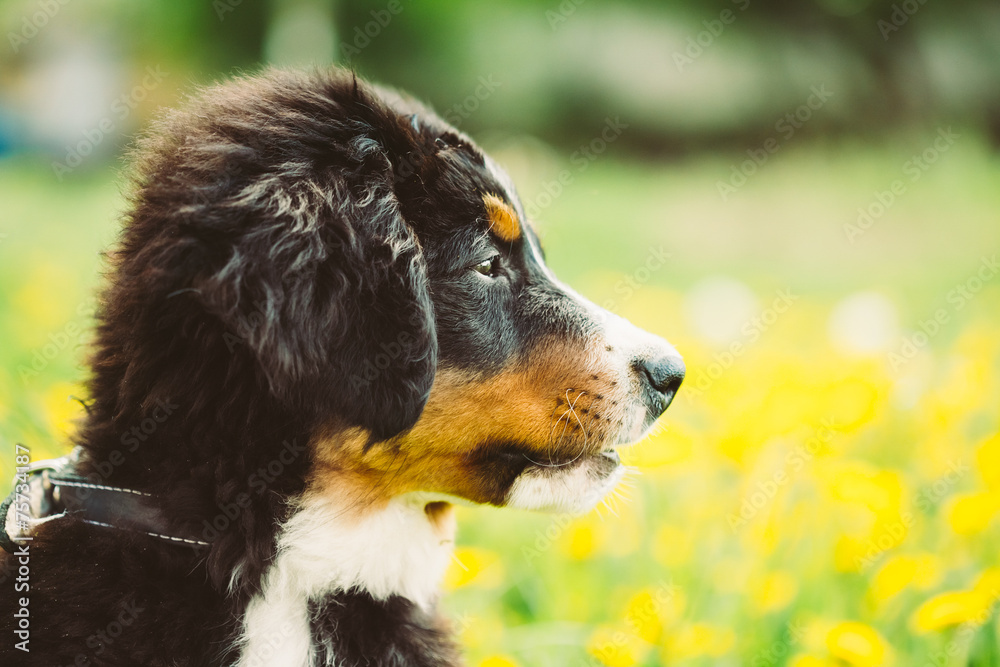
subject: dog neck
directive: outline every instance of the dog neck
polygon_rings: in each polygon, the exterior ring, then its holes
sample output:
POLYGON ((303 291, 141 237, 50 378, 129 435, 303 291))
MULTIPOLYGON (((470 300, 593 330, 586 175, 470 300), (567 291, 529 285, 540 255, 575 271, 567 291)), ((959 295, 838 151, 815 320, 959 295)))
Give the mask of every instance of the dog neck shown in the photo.
POLYGON ((405 647, 440 645, 431 654, 414 656, 415 664, 442 664, 452 649, 434 615, 439 585, 452 556, 455 528, 452 506, 425 494, 406 494, 375 508, 365 508, 317 494, 306 494, 296 502, 292 515, 281 528, 277 542, 277 555, 265 574, 260 592, 247 605, 240 642, 240 667, 260 664, 277 667, 317 664, 354 664, 342 653, 358 650, 365 637, 347 636, 351 614, 344 610, 348 604, 359 609, 353 616, 378 617, 383 622, 359 627, 355 631, 379 634, 371 650, 389 651, 389 645, 398 644, 394 650, 405 652, 405 647), (419 642, 412 635, 423 630, 429 634, 419 642), (343 616, 343 623, 330 616, 343 616))

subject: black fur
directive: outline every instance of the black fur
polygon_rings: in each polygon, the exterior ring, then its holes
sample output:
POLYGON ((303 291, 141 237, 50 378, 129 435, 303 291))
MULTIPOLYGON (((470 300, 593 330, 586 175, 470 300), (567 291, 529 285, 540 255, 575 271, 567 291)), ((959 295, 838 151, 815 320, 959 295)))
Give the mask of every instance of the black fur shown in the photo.
POLYGON ((350 591, 337 594, 311 605, 312 627, 315 643, 321 647, 319 664, 333 664, 344 667, 364 667, 370 665, 404 665, 418 667, 432 667, 457 663, 458 657, 455 648, 440 620, 422 611, 410 601, 400 597, 394 597, 378 602, 365 592, 350 591))
POLYGON ((110 256, 110 280, 99 309, 88 418, 76 440, 86 452, 80 472, 96 481, 155 493, 173 525, 192 527, 214 543, 208 553, 63 520, 52 530, 40 530, 32 547, 32 653, 12 652, 11 597, 5 592, 0 603, 0 664, 69 665, 82 653, 95 665, 216 665, 233 639, 241 614, 273 555, 276 530, 287 514, 286 500, 302 491, 311 458, 303 451, 274 476, 265 473, 289 442, 301 446, 332 419, 367 428, 378 441, 409 427, 419 416, 433 380, 437 349, 427 269, 412 227, 403 220, 396 189, 419 189, 423 164, 434 152, 434 140, 414 129, 407 110, 394 109, 348 72, 311 75, 275 72, 209 89, 185 110, 168 113, 137 146, 130 210, 118 248, 110 256), (148 610, 99 656, 87 648, 87 639, 133 594, 148 610), (415 168, 408 177, 392 172, 391 147, 409 157, 415 168), (175 406, 165 420, 160 409, 152 434, 141 429, 161 403, 175 406), (388 368, 367 367, 384 348, 393 350, 388 368), (229 595, 225 590, 237 562, 243 567, 239 587, 229 595), (207 529, 221 515, 231 524, 221 531, 207 529))
MULTIPOLYGON (((547 335, 586 344, 597 326, 548 278, 524 247, 531 230, 503 249, 496 282, 474 277, 468 267, 497 253, 484 220, 483 194, 503 192, 476 146, 417 103, 359 81, 349 72, 335 71, 310 75, 272 72, 207 89, 183 110, 168 113, 137 146, 130 208, 98 311, 88 415, 75 441, 84 449, 80 472, 97 482, 153 493, 171 526, 196 532, 211 545, 206 549, 179 547, 151 537, 61 519, 40 527, 30 548, 31 653, 13 650, 13 598, 6 590, 0 598, 0 665, 153 665, 194 667, 232 664, 238 658, 233 647, 246 607, 275 555, 276 532, 289 515, 288 502, 303 492, 314 462, 308 444, 330 428, 362 427, 372 448, 415 425, 442 364, 488 375, 547 335), (136 611, 127 624, 119 618, 129 604, 136 611)), ((401 598, 378 603, 361 591, 313 603, 313 634, 328 659, 344 665, 437 665, 457 662, 455 649, 437 621, 401 598)), ((511 443, 484 442, 468 456, 486 500, 499 503, 527 461, 511 443)))

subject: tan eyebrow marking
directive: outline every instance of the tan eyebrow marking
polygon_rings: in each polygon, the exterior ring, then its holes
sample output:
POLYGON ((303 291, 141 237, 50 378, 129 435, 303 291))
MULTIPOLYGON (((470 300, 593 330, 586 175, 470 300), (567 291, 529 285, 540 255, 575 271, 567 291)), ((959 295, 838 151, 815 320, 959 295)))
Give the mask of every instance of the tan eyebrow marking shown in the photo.
POLYGON ((490 230, 503 241, 510 242, 517 240, 521 235, 521 224, 516 212, 505 202, 494 194, 486 194, 483 198, 490 224, 490 230))

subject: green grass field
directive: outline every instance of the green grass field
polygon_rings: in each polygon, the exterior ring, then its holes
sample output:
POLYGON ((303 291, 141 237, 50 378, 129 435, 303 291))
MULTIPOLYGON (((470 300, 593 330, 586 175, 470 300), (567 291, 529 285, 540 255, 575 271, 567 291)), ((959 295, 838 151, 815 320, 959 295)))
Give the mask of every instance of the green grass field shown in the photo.
MULTIPOLYGON (((1000 160, 969 132, 915 173, 910 161, 933 145, 935 130, 890 138, 884 143, 788 145, 723 202, 717 186, 746 155, 709 155, 666 164, 620 162, 609 153, 581 169, 568 158, 511 143, 496 147, 528 201, 538 205, 550 263, 561 277, 586 295, 671 340, 686 357, 689 378, 656 433, 627 453, 635 473, 608 503, 584 518, 548 516, 470 507, 460 509, 459 548, 447 582, 447 607, 473 666, 688 665, 903 666, 1000 665, 995 603, 1000 596, 1000 335, 1000 275, 993 268, 1000 245, 1000 160), (894 201, 857 236, 858 208, 876 211, 898 180, 894 201), (573 176, 558 196, 542 196, 563 169, 573 176)), ((94 290, 100 283, 100 251, 115 239, 121 184, 111 171, 77 174, 58 184, 46 164, 0 161, 0 475, 12 475, 14 441, 25 443, 36 460, 65 451, 79 407, 94 290)))

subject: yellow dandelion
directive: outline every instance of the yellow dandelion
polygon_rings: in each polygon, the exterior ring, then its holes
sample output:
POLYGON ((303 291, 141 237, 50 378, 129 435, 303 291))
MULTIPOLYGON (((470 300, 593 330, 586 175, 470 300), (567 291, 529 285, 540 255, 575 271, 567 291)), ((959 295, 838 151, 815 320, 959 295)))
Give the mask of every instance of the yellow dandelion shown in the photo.
POLYGON ((975 584, 973 588, 974 591, 990 600, 990 603, 1000 600, 1000 568, 994 567, 983 571, 975 584))
POLYGON ((833 662, 825 658, 813 655, 799 654, 789 659, 788 667, 837 667, 833 662))
POLYGON ((502 583, 504 576, 504 569, 502 561, 496 553, 486 549, 475 547, 461 547, 455 550, 452 563, 446 573, 445 580, 445 587, 451 590, 469 585, 484 588, 494 588, 502 583))
POLYGON ((912 585, 917 588, 924 589, 934 585, 940 577, 940 568, 938 558, 930 554, 902 555, 889 558, 873 577, 870 590, 871 597, 877 602, 885 602, 912 585))
POLYGON ((597 529, 592 523, 584 521, 575 521, 567 527, 566 535, 563 544, 563 551, 573 560, 584 560, 590 557, 595 553, 598 543, 597 529))
POLYGON ((854 462, 840 471, 834 477, 832 491, 835 498, 844 501, 861 503, 877 514, 882 515, 898 511, 903 493, 902 480, 897 472, 889 470, 870 470, 866 464, 854 462))
POLYGON ((671 601, 673 591, 646 589, 631 597, 626 607, 625 618, 627 626, 633 634, 650 643, 656 643, 659 639, 665 624, 664 611, 671 611, 665 608, 671 601))
POLYGON ((978 469, 984 481, 991 490, 1000 490, 1000 431, 997 434, 987 439, 980 445, 976 455, 978 469))
POLYGON ((631 667, 643 660, 650 647, 647 643, 629 632, 609 626, 598 627, 588 641, 586 647, 587 651, 593 656, 609 667, 631 667))
POLYGON ((828 389, 821 402, 828 414, 833 415, 839 432, 850 432, 856 430, 873 419, 877 413, 877 405, 879 397, 879 389, 870 381, 862 377, 852 377, 837 383, 828 389))
POLYGON ((76 431, 78 421, 86 414, 80 402, 72 397, 79 397, 84 395, 83 388, 77 384, 61 382, 52 385, 46 393, 44 399, 44 407, 51 432, 61 439, 66 439, 76 431))
MULTIPOLYGON (((860 572, 866 564, 872 562, 871 549, 865 542, 846 535, 840 535, 834 547, 834 565, 838 572, 860 572)), ((874 559, 878 558, 879 554, 875 553, 874 559)))
POLYGON ((479 663, 479 667, 519 667, 519 663, 510 656, 502 655, 494 655, 486 658, 479 663))
POLYGON ((974 590, 972 591, 955 591, 942 593, 927 600, 916 610, 911 618, 911 624, 915 631, 923 634, 968 622, 983 622, 982 615, 989 606, 989 598, 974 590))
POLYGON ((827 648, 833 656, 855 667, 876 667, 887 664, 889 651, 887 643, 875 629, 866 624, 854 621, 846 621, 835 625, 827 635, 827 648))
POLYGON ((1000 508, 1000 493, 987 492, 955 495, 949 505, 947 512, 948 520, 953 531, 959 535, 973 535, 983 532, 990 524, 1000 508))

